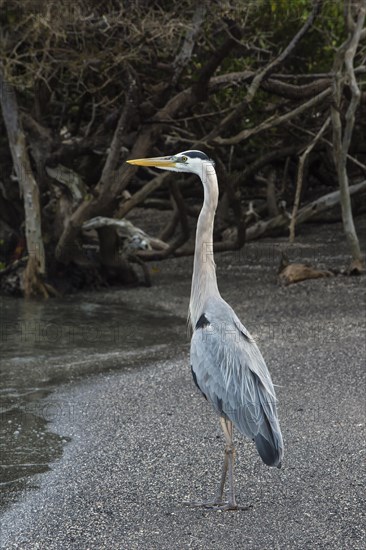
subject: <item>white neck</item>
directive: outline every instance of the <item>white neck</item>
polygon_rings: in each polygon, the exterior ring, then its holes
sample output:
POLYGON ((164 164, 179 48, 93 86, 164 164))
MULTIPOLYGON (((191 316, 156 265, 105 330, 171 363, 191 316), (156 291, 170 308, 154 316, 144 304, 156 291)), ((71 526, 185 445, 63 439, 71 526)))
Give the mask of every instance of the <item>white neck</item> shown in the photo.
POLYGON ((214 219, 218 201, 218 187, 216 173, 214 168, 211 163, 203 163, 203 170, 201 176, 202 183, 204 188, 204 202, 198 220, 196 234, 196 238, 191 293, 189 309, 189 318, 193 331, 200 316, 204 313, 203 309, 206 299, 210 296, 220 296, 217 285, 215 266, 213 251, 213 233, 214 219))

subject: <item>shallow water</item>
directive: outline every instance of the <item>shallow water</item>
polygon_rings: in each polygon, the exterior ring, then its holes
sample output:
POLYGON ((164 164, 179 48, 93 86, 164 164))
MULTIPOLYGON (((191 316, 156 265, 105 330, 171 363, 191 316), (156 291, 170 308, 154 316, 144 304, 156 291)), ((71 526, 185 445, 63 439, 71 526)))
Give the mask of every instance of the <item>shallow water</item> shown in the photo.
POLYGON ((159 357, 167 346, 181 341, 181 331, 185 321, 159 309, 133 308, 119 299, 115 301, 109 292, 37 302, 0 297, 0 452, 1 460, 0 493, 1 499, 0 508, 6 506, 17 499, 20 492, 33 487, 32 474, 43 472, 49 469, 53 461, 60 457, 67 440, 48 430, 48 423, 59 414, 73 414, 50 399, 54 387, 82 376, 141 364, 152 356, 159 357))

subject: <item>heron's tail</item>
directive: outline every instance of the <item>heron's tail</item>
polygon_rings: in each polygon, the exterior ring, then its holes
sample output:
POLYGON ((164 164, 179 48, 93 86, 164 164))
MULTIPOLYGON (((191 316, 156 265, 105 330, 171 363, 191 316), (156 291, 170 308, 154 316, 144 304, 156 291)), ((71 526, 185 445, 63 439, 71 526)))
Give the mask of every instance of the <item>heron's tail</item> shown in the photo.
POLYGON ((278 425, 278 429, 273 429, 266 416, 264 414, 264 419, 259 432, 254 438, 255 444, 259 454, 265 464, 269 466, 275 466, 281 469, 281 463, 283 452, 283 446, 281 433, 278 425))

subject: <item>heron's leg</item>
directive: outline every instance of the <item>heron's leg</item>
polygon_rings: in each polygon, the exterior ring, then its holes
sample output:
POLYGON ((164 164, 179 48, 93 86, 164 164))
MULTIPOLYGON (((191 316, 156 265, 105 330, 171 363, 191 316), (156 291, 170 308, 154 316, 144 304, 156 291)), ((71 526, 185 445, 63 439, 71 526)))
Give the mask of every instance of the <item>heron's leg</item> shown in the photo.
POLYGON ((235 450, 232 441, 232 435, 233 429, 232 422, 228 419, 221 417, 220 420, 221 426, 223 430, 226 442, 224 461, 220 483, 216 496, 212 501, 192 502, 186 504, 196 507, 204 507, 222 511, 231 510, 245 510, 250 507, 241 506, 236 504, 234 485, 234 466, 235 450), (223 499, 223 494, 227 473, 229 473, 229 500, 225 502, 223 499))
POLYGON ((236 507, 235 487, 234 484, 234 470, 235 454, 235 450, 233 446, 228 450, 228 465, 229 487, 229 505, 236 507))
MULTIPOLYGON (((239 506, 236 502, 234 480, 234 472, 235 450, 232 440, 233 426, 232 421, 224 418, 220 418, 222 428, 226 439, 225 458, 224 469, 225 467, 225 478, 228 470, 229 484, 229 499, 227 503, 216 506, 216 509, 225 511, 226 510, 245 510, 250 507, 239 506)), ((220 487, 221 493, 221 500, 222 498, 222 491, 225 483, 224 472, 220 487)))
POLYGON ((236 503, 234 483, 234 467, 235 451, 232 440, 233 426, 232 421, 224 417, 220 417, 220 422, 226 441, 224 461, 221 477, 220 484, 215 498, 211 501, 191 502, 187 502, 184 504, 196 507, 203 507, 221 511, 234 510, 247 510, 252 506, 241 506, 236 503), (223 493, 228 472, 229 476, 229 500, 225 502, 223 499, 223 493))
MULTIPOLYGON (((232 440, 233 427, 232 422, 228 419, 221 417, 220 420, 221 424, 224 434, 226 442, 225 455, 225 478, 228 469, 229 479, 229 499, 228 506, 236 506, 235 492, 234 483, 234 472, 235 450, 232 440)), ((223 478, 223 482, 220 488, 222 491, 225 480, 223 478)))
POLYGON ((223 499, 223 493, 226 480, 227 473, 228 467, 228 455, 225 449, 224 461, 222 469, 222 471, 220 483, 215 499, 214 503, 222 503, 223 499))
POLYGON ((224 459, 220 484, 216 495, 215 502, 218 503, 222 502, 223 497, 223 493, 227 475, 229 461, 227 449, 232 445, 232 422, 228 420, 227 421, 224 417, 220 417, 220 423, 225 437, 226 443, 224 459))

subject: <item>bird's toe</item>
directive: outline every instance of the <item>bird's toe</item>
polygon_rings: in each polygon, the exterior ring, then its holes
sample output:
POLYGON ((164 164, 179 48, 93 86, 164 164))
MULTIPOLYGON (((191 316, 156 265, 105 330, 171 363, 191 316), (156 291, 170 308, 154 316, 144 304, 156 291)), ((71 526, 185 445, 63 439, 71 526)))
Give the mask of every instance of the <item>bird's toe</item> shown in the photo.
POLYGON ((243 506, 239 505, 235 502, 221 501, 216 500, 210 501, 196 501, 184 502, 184 505, 192 507, 203 508, 218 511, 227 511, 246 510, 251 509, 252 505, 243 506))

